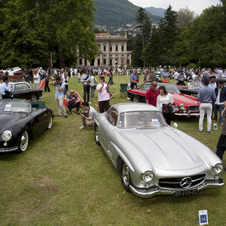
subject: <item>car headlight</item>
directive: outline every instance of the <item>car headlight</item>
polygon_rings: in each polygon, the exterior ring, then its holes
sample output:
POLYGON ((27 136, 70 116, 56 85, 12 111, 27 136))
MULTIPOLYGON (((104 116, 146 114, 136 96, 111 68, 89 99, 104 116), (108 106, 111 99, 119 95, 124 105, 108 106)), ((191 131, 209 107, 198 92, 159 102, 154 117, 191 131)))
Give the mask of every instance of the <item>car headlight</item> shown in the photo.
POLYGON ((154 173, 151 171, 146 171, 143 173, 141 173, 141 180, 142 180, 146 183, 147 183, 151 182, 154 177, 154 173))
POLYGON ((2 138, 5 142, 9 141, 12 137, 12 132, 9 130, 5 130, 2 134, 2 138))
POLYGON ((212 166, 212 170, 213 174, 220 174, 221 173, 223 169, 223 165, 220 163, 218 163, 214 166, 212 166))
POLYGON ((184 104, 182 102, 180 105, 180 110, 183 110, 184 108, 184 104))

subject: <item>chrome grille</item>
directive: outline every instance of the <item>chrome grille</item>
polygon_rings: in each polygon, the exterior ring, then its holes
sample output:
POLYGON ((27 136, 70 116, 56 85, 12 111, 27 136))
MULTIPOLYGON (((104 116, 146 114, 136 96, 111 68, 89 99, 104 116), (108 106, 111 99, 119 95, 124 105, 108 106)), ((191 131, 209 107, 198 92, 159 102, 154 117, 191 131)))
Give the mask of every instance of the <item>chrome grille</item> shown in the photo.
POLYGON ((199 112, 199 106, 197 105, 193 105, 195 106, 189 106, 188 109, 189 112, 199 112))
POLYGON ((159 186, 165 188, 176 188, 180 189, 183 188, 191 188, 203 183, 205 180, 206 174, 200 174, 202 175, 189 176, 177 178, 168 178, 160 179, 159 182, 159 186))

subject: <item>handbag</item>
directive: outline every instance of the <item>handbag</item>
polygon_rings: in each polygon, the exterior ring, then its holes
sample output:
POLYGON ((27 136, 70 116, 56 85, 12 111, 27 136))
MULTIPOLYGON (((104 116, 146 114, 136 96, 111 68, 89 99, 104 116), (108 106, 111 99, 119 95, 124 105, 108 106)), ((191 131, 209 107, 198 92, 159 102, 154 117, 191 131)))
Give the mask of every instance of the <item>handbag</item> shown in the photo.
POLYGON ((162 106, 162 113, 173 113, 173 108, 171 104, 168 105, 164 104, 162 106))

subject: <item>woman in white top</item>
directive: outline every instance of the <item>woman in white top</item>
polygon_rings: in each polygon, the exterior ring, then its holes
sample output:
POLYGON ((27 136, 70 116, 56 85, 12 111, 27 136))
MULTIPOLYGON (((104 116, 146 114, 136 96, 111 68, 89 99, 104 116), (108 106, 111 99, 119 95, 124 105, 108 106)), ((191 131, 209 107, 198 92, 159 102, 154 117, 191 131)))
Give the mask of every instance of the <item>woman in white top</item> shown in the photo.
MULTIPOLYGON (((165 86, 160 86, 159 89, 159 93, 160 93, 158 97, 157 98, 157 108, 161 111, 162 111, 162 107, 164 103, 166 105, 173 104, 173 98, 172 94, 168 93, 167 92, 165 86)), ((172 115, 174 113, 163 113, 163 115, 168 125, 172 124, 171 123, 171 121, 172 115)))

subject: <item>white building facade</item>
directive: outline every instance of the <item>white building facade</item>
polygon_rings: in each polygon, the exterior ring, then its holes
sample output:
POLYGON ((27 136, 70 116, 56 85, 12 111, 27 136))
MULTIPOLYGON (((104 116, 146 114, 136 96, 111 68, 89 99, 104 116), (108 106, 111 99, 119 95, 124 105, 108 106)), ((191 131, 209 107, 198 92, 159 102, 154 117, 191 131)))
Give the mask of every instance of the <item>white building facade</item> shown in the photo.
POLYGON ((90 66, 95 66, 105 68, 113 67, 117 68, 121 66, 125 67, 126 69, 127 65, 131 65, 131 51, 127 51, 127 34, 123 35, 124 36, 118 35, 112 35, 108 33, 99 33, 94 35, 96 35, 96 41, 98 45, 99 49, 99 53, 96 57, 92 62, 87 61, 89 60, 82 59, 78 59, 76 65, 76 67, 90 66))

